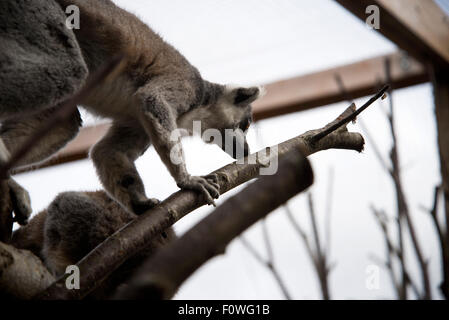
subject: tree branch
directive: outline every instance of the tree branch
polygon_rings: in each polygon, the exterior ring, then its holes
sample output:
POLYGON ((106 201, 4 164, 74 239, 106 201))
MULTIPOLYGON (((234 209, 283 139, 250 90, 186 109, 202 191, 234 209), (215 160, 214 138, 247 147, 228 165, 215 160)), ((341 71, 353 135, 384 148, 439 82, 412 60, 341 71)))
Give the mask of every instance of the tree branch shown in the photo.
MULTIPOLYGON (((398 213, 399 213, 398 220, 405 218, 411 238, 413 246, 420 268, 423 286, 423 294, 421 298, 426 300, 431 298, 431 293, 430 280, 428 272, 428 264, 423 255, 422 251, 415 229, 409 210, 406 198, 402 185, 398 147, 394 119, 394 107, 392 98, 390 93, 390 112, 388 117, 393 143, 390 154, 392 169, 390 173, 391 177, 393 180, 396 192, 398 213)), ((387 79, 391 79, 391 63, 389 59, 386 59, 385 64, 387 79)), ((403 249, 401 254, 404 254, 403 249)))
POLYGON ((439 195, 442 191, 442 186, 435 186, 434 194, 433 205, 431 209, 422 208, 426 211, 431 215, 439 241, 442 259, 442 270, 443 280, 440 287, 441 290, 446 299, 449 299, 448 294, 446 290, 447 285, 445 285, 446 280, 444 280, 449 278, 449 268, 445 268, 446 263, 444 261, 449 260, 448 255, 449 257, 449 244, 447 240, 447 236, 443 228, 440 224, 438 217, 438 207, 439 195))
MULTIPOLYGON (((144 248, 156 236, 190 212, 205 204, 205 200, 195 192, 187 190, 180 190, 115 233, 92 251, 77 264, 80 269, 81 278, 80 282, 81 288, 77 290, 67 290, 60 285, 65 282, 65 275, 61 278, 38 297, 42 299, 81 299, 94 289, 128 258, 144 248)), ((344 111, 339 117, 328 125, 320 129, 310 131, 272 147, 263 149, 246 157, 244 164, 238 160, 213 172, 219 177, 220 193, 222 194, 258 176, 261 170, 283 158, 288 151, 298 149, 306 156, 310 155, 319 151, 330 149, 343 149, 361 152, 364 146, 364 138, 358 133, 348 132, 345 126, 341 127, 315 142, 311 142, 312 138, 321 133, 327 131, 329 127, 338 122, 344 117, 350 116, 354 111, 352 106, 344 111)))
POLYGON ((265 175, 225 202, 181 237, 158 252, 145 263, 131 280, 130 285, 118 293, 117 298, 122 299, 141 299, 158 298, 166 299, 171 298, 185 280, 195 271, 209 259, 224 252, 227 245, 236 237, 253 224, 264 217, 292 197, 309 187, 313 181, 313 174, 308 160, 297 150, 292 150, 281 160, 278 173, 274 175, 265 175))

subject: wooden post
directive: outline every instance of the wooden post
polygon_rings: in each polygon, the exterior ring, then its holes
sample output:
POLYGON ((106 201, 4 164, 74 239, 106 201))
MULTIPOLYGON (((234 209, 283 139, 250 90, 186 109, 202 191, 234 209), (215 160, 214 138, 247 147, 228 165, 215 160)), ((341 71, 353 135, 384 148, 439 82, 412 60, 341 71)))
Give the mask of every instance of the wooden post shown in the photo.
POLYGON ((444 196, 445 230, 443 237, 442 257, 443 261, 443 282, 441 286, 441 289, 446 298, 449 299, 449 74, 434 67, 433 66, 432 79, 434 91, 435 109, 437 124, 438 143, 440 156, 440 162, 442 181, 442 189, 444 196))

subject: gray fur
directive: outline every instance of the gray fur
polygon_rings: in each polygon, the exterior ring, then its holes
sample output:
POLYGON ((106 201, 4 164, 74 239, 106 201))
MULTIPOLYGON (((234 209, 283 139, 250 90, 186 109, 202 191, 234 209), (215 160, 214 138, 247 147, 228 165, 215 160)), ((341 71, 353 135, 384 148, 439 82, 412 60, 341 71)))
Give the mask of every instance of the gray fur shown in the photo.
POLYGON ((59 6, 52 0, 41 1, 25 0, 1 0, 0 6, 0 119, 35 111, 55 105, 79 89, 87 74, 87 68, 81 55, 79 47, 72 31, 65 27, 65 15, 59 6))
MULTIPOLYGON (((88 70, 73 32, 65 27, 65 14, 54 0, 39 1, 27 0, 1 0, 0 5, 0 121, 3 121, 0 134, 0 165, 7 161, 11 152, 18 148, 24 140, 48 114, 36 115, 36 113, 56 105, 78 90, 87 76, 88 70)), ((69 140, 74 137, 78 129, 79 124, 75 127, 70 124, 63 127, 59 126, 33 149, 19 165, 32 163, 46 158, 63 146, 69 140)), ((31 211, 28 193, 11 179, 9 182, 13 198, 17 222, 25 223, 31 211)))
MULTIPOLYGON (((136 215, 125 210, 102 190, 97 192, 67 192, 59 194, 46 210, 42 211, 32 218, 28 225, 20 228, 13 233, 12 244, 18 248, 30 250, 42 259, 51 272, 56 276, 63 274, 67 266, 75 264, 99 244, 127 223, 135 219, 136 215)), ((95 298, 103 298, 112 293, 115 288, 125 282, 130 273, 146 258, 150 256, 160 247, 165 245, 176 236, 171 228, 158 237, 144 250, 121 266, 101 288, 94 293, 95 298)))

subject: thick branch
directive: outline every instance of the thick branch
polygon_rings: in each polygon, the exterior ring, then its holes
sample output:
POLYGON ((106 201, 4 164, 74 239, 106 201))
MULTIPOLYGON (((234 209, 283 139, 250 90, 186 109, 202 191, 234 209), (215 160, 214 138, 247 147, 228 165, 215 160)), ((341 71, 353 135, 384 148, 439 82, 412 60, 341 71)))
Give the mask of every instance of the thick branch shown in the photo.
POLYGON ((49 272, 40 259, 30 252, 26 250, 19 250, 10 245, 5 244, 0 242, 0 297, 23 299, 31 299, 32 297, 46 288, 56 280, 54 278, 49 272))
POLYGON ((257 181, 251 184, 238 194, 226 201, 218 208, 177 240, 158 252, 143 265, 131 282, 129 286, 119 293, 117 297, 122 299, 151 298, 158 298, 167 299, 172 297, 182 283, 195 271, 209 259, 224 252, 227 245, 236 237, 249 227, 292 197, 301 192, 311 185, 313 181, 313 173, 308 161, 298 150, 293 150, 281 161, 279 171, 276 175, 264 176, 257 181))
MULTIPOLYGON (((80 269, 80 290, 67 290, 61 285, 65 280, 64 276, 55 283, 37 298, 46 299, 81 299, 94 289, 128 258, 144 248, 157 235, 190 212, 205 204, 204 200, 195 191, 182 190, 175 193, 154 208, 146 212, 114 234, 97 247, 77 264, 80 269)), ((353 150, 361 152, 364 146, 364 138, 358 133, 349 133, 344 125, 313 144, 310 139, 327 129, 354 111, 352 106, 343 112, 343 114, 324 128, 310 131, 272 147, 263 149, 246 157, 244 163, 237 161, 227 165, 215 171, 219 178, 220 192, 222 194, 258 176, 261 170, 269 164, 277 163, 289 150, 300 149, 305 156, 310 155, 319 151, 330 149, 340 149, 353 150)))

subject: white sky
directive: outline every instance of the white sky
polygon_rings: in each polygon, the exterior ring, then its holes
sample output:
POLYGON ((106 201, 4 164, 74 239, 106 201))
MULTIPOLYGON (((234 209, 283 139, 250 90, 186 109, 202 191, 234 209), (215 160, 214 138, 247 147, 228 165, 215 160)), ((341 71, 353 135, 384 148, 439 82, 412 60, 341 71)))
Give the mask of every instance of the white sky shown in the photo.
MULTIPOLYGON (((299 1, 283 0, 206 0, 185 1, 179 0, 115 0, 117 4, 137 14, 184 54, 201 72, 204 78, 215 82, 247 84, 263 83, 320 70, 395 51, 394 45, 366 27, 332 0, 299 1)), ((381 269, 379 290, 369 290, 366 285, 366 267, 375 264, 369 256, 374 254, 384 259, 383 237, 369 209, 371 203, 393 215, 395 206, 392 183, 375 158, 371 145, 367 143, 365 152, 359 154, 348 151, 325 151, 310 157, 316 177, 312 190, 321 228, 325 214, 328 171, 333 168, 335 176, 332 216, 331 259, 336 265, 330 276, 331 297, 341 299, 394 298, 387 272, 381 269)), ((405 190, 425 255, 430 259, 430 270, 435 297, 441 298, 436 288, 440 278, 439 251, 433 227, 428 216, 419 209, 419 205, 431 206, 433 188, 440 181, 431 85, 422 85, 394 92, 395 109, 405 190)), ((281 299, 282 295, 272 277, 242 246, 239 241, 233 241, 225 255, 209 261, 183 285, 176 298, 183 299, 281 299)), ((268 217, 268 228, 273 242, 277 266, 293 297, 297 299, 316 299, 320 297, 317 280, 302 243, 294 232, 283 211, 278 209, 268 217)), ((16 176, 17 180, 30 191, 35 211, 45 208, 59 192, 71 190, 93 190, 101 188, 90 160, 86 160, 16 176)), ((346 108, 346 102, 330 106, 262 121, 258 127, 266 145, 274 144, 325 124, 346 108)), ((164 199, 178 188, 152 148, 136 162, 150 196, 164 199)), ((196 139, 186 139, 185 144, 188 168, 191 174, 206 174, 232 160, 214 146, 206 146, 196 139)), ((377 104, 361 115, 387 159, 391 141, 382 106, 377 104)), ((301 225, 310 231, 305 196, 301 194, 289 203, 301 225)), ((212 209, 204 207, 186 217, 174 227, 181 234, 212 209)), ((244 235, 264 255, 260 224, 256 224, 244 235)), ((253 129, 248 135, 253 152, 261 147, 253 129)), ((413 253, 408 251, 412 274, 420 284, 413 253)), ((360 130, 357 124, 350 130, 360 130)))

